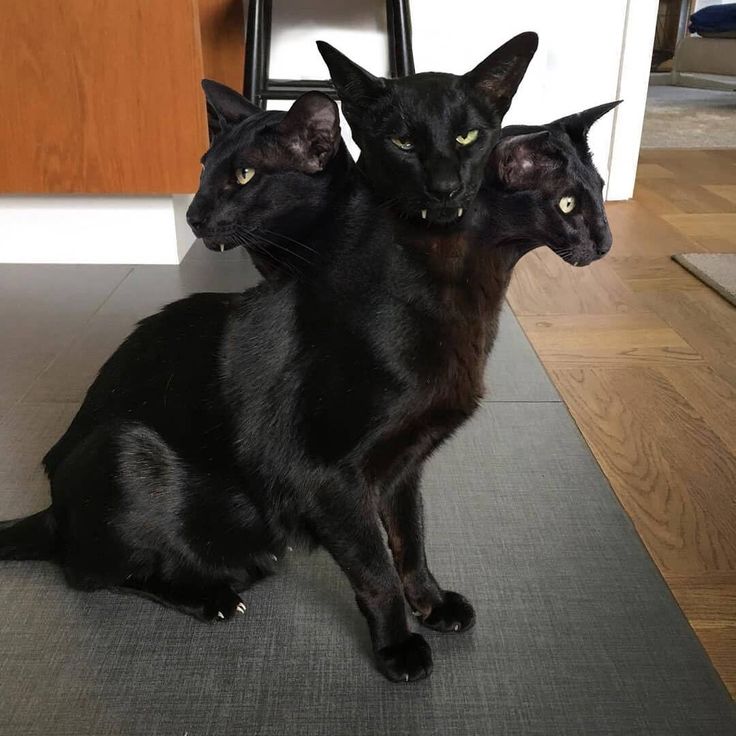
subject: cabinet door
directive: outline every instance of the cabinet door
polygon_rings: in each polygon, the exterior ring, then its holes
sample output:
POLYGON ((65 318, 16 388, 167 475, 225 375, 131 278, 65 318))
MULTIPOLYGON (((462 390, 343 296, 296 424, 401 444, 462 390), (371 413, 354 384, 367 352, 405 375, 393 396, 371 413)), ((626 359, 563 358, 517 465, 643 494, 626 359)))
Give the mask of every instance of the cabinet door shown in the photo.
POLYGON ((206 115, 200 85, 202 67, 197 0, 25 0, 0 3, 0 111, 0 193, 179 193, 196 191, 199 171, 198 160, 207 145, 206 115))

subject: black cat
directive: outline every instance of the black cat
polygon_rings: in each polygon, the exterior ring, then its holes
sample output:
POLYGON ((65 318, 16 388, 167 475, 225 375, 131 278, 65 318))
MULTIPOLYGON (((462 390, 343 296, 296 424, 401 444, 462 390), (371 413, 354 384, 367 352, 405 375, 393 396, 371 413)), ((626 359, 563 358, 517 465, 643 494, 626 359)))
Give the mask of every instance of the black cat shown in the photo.
POLYGON ((207 248, 223 252, 237 246, 246 247, 260 272, 270 278, 302 275, 314 262, 315 251, 302 243, 323 226, 328 203, 336 198, 346 171, 336 172, 337 168, 345 169, 354 163, 345 150, 336 155, 341 144, 339 121, 320 93, 305 93, 295 104, 288 115, 283 111, 264 111, 224 85, 205 79, 202 84, 206 96, 210 131, 213 136, 211 148, 202 158, 202 172, 199 191, 186 216, 193 230, 201 235, 207 248), (263 139, 257 151, 249 148, 247 161, 243 158, 244 144, 259 137, 263 139), (244 187, 257 173, 254 186, 244 187), (320 175, 328 165, 330 172, 320 175), (275 222, 278 229, 268 227, 275 222), (269 176, 278 171, 278 177, 269 176))
POLYGON ((465 76, 436 73, 422 73, 398 79, 376 78, 325 42, 318 41, 317 45, 329 69, 354 139, 362 153, 359 164, 374 189, 394 211, 411 219, 420 218, 431 224, 453 223, 459 229, 464 211, 473 202, 481 184, 488 156, 499 135, 501 122, 536 49, 538 40, 535 33, 522 33, 510 40, 465 76))
MULTIPOLYGON (((233 147, 223 131, 205 160, 202 194, 191 213, 202 233, 220 239, 217 227, 237 241, 245 211, 252 225, 278 232, 285 220, 281 208, 299 205, 288 196, 296 183, 324 193, 320 218, 306 210, 299 238, 322 257, 307 278, 266 283, 241 295, 199 295, 177 302, 142 323, 103 367, 71 427, 44 460, 52 488, 52 508, 0 530, 0 557, 54 557, 60 561, 70 583, 83 588, 126 587, 205 619, 233 616, 241 603, 236 593, 262 573, 295 535, 323 544, 347 573, 369 625, 379 669, 392 680, 419 679, 432 671, 431 651, 422 637, 408 628, 404 596, 427 626, 446 631, 467 629, 474 621, 472 608, 461 595, 441 590, 427 568, 424 555, 418 482, 424 458, 474 411, 482 392, 482 370, 495 333, 495 320, 509 269, 509 257, 500 249, 479 247, 474 236, 465 236, 442 203, 411 228, 374 195, 340 143, 336 106, 327 98, 312 94, 276 123, 249 126, 247 109, 236 126, 240 143, 233 147), (396 566, 384 546, 380 523, 386 527, 396 566), (222 189, 212 213, 201 203, 222 189), (220 213, 233 200, 239 203, 225 218, 220 213), (266 186, 273 198, 260 196, 266 186)), ((496 53, 485 87, 475 71, 468 79, 471 90, 492 89, 507 74, 519 81, 534 48, 520 56, 514 43, 496 53)), ((474 164, 458 175, 464 192, 479 188, 474 164)), ((498 136, 492 122, 487 123, 488 141, 498 136)))
POLYGON ((519 257, 542 243, 549 245, 560 257, 576 266, 584 266, 605 255, 611 247, 612 239, 605 211, 603 195, 604 182, 594 165, 587 141, 588 131, 595 122, 618 105, 620 100, 597 106, 541 126, 505 126, 488 164, 484 186, 478 198, 485 211, 481 218, 481 229, 487 228, 489 242, 513 244, 519 257))
MULTIPOLYGON (((504 245, 513 248, 513 263, 532 249, 545 244, 574 266, 586 266, 609 251, 612 241, 604 205, 603 190, 604 182, 593 163, 587 140, 589 129, 596 121, 619 105, 621 100, 599 105, 542 125, 505 125, 486 165, 484 178, 473 210, 474 224, 462 223, 489 247, 504 245)), ((243 142, 285 117, 282 111, 264 112, 227 86, 205 79, 203 87, 207 96, 212 129, 223 136, 203 158, 226 165, 222 175, 202 176, 202 186, 190 211, 192 226, 207 234, 203 238, 207 248, 224 251, 240 245, 246 247, 262 274, 270 279, 303 275, 321 261, 320 254, 302 240, 310 241, 315 224, 324 220, 338 180, 332 172, 311 182, 311 187, 295 188, 297 195, 280 203, 285 216, 279 222, 280 232, 263 228, 260 219, 263 203, 274 201, 270 191, 241 190, 235 202, 227 196, 228 151, 248 146, 243 142)), ((311 97, 307 93, 300 104, 311 97)))

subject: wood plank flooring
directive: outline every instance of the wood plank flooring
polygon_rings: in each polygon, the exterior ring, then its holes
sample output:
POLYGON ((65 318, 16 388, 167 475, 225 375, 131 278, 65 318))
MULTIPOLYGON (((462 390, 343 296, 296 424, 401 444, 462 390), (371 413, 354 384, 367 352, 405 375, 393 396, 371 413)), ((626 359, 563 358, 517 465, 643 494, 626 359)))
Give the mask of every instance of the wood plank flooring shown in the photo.
POLYGON ((533 252, 520 263, 508 294, 510 304, 624 507, 732 695, 736 697, 736 309, 670 259, 671 254, 686 252, 736 252, 736 151, 650 150, 642 151, 634 200, 608 206, 615 246, 608 257, 586 269, 573 269, 545 248, 533 252))

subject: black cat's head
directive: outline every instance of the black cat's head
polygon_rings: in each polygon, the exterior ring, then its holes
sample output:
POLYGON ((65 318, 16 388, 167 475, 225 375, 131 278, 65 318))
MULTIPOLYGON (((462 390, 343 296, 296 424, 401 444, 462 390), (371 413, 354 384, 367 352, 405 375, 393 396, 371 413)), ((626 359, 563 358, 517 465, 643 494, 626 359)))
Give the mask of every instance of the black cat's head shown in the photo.
POLYGON ((343 111, 362 154, 360 164, 378 195, 409 218, 425 219, 429 223, 456 223, 478 192, 490 152, 498 137, 502 120, 537 48, 538 36, 530 32, 518 35, 499 48, 472 70, 463 76, 441 73, 423 73, 396 79, 378 78, 363 69, 327 43, 318 42, 318 47, 328 67, 342 103, 343 111))
POLYGON ((593 163, 586 136, 593 123, 621 102, 617 101, 602 105, 565 117, 543 126, 508 126, 503 128, 501 138, 489 158, 487 176, 490 184, 525 196, 524 220, 518 224, 535 244, 545 243, 567 262, 577 266, 587 265, 606 254, 611 247, 612 238, 604 207, 603 190, 604 182, 593 163))
POLYGON ((327 192, 332 182, 329 166, 342 146, 337 105, 327 96, 318 92, 308 92, 296 100, 288 112, 260 110, 236 92, 219 83, 205 80, 203 86, 207 100, 210 130, 214 135, 210 148, 203 157, 200 186, 187 212, 187 220, 195 235, 202 238, 209 249, 224 250, 240 245, 255 249, 276 233, 283 235, 304 230, 324 210, 327 192))

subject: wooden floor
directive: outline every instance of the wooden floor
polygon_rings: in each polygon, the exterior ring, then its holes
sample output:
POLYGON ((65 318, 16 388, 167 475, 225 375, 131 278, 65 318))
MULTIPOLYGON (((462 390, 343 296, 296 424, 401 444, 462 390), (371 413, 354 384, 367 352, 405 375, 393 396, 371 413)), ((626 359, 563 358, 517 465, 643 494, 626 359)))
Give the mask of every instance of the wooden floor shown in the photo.
POLYGON ((612 254, 587 269, 573 269, 546 249, 538 249, 520 263, 508 297, 512 307, 623 505, 730 691, 736 697, 736 309, 669 258, 681 252, 736 252, 736 151, 650 150, 641 153, 634 201, 609 205, 609 216, 614 236, 612 254))

